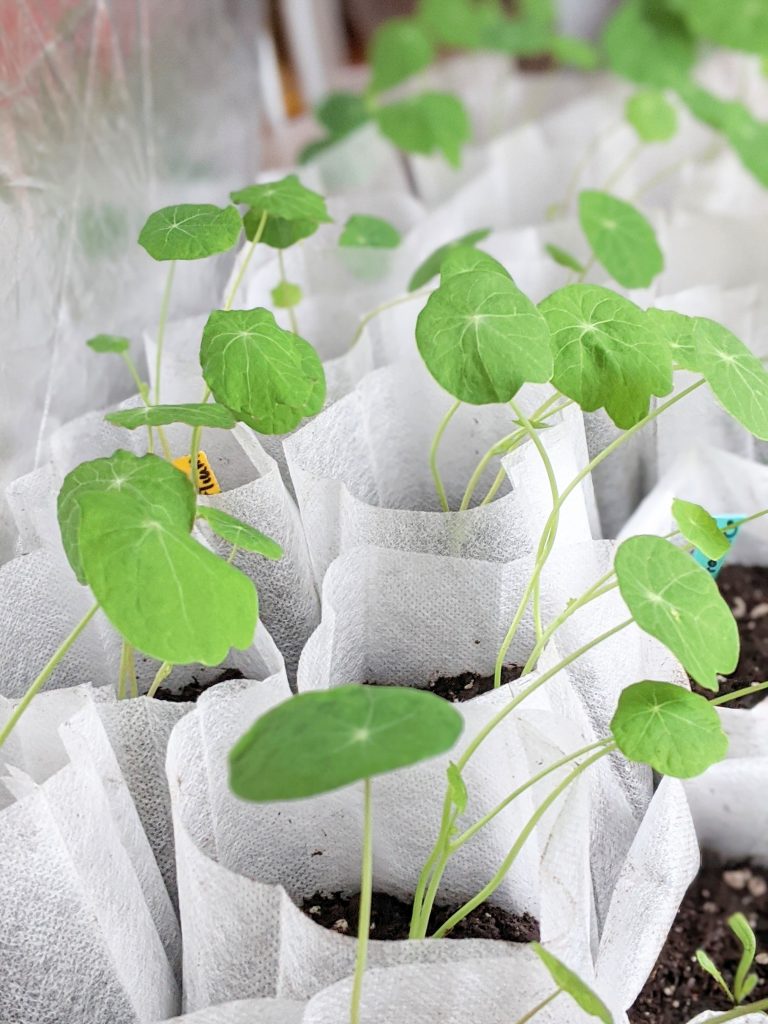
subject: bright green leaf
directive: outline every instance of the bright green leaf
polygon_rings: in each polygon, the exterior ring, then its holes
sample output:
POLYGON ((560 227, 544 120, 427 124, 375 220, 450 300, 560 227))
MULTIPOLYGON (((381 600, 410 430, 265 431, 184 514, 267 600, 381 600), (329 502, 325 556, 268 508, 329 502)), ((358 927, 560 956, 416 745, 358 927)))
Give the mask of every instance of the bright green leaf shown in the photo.
POLYGON ((768 51, 768 6, 760 0, 677 0, 676 8, 685 19, 692 33, 697 36, 725 47, 765 55, 768 51))
POLYGON ((130 644, 151 657, 174 664, 200 663, 211 666, 223 662, 231 648, 245 649, 252 643, 258 619, 257 593, 250 579, 190 537, 186 522, 171 518, 159 495, 149 501, 136 502, 126 490, 90 494, 83 498, 79 535, 80 553, 87 582, 108 619, 130 644))
POLYGON ((470 124, 468 116, 461 102, 451 94, 439 92, 425 92, 419 95, 401 100, 378 109, 376 116, 381 131, 399 148, 409 153, 428 154, 441 151, 451 165, 458 166, 460 162, 461 148, 470 138, 470 124))
POLYGON ((755 436, 763 440, 768 440, 768 373, 761 362, 743 343, 724 327, 714 321, 703 318, 695 318, 694 335, 697 368, 703 375, 716 398, 726 411, 755 436))
POLYGON ((86 345, 94 351, 98 353, 110 353, 121 354, 130 350, 130 339, 120 336, 105 334, 99 334, 86 341, 86 345))
POLYGON ((562 36, 555 36, 550 42, 550 51, 555 59, 561 64, 587 71, 596 69, 600 62, 599 52, 593 44, 586 40, 578 37, 562 36))
POLYGON ((482 39, 486 48, 518 57, 535 56, 545 53, 550 50, 553 40, 551 31, 548 26, 535 21, 515 18, 501 21, 490 25, 485 29, 482 39))
POLYGON ((375 32, 369 49, 368 58, 372 71, 370 87, 373 92, 381 92, 391 88, 427 67, 435 57, 435 52, 430 41, 415 20, 404 18, 393 18, 383 23, 375 32))
POLYGON ((672 311, 649 308, 646 312, 647 329, 669 347, 675 368, 698 370, 694 337, 695 320, 691 317, 672 311))
POLYGON ((476 271, 484 271, 502 276, 508 281, 513 280, 502 264, 486 253, 469 246, 457 246, 447 252, 442 262, 440 271, 442 284, 450 278, 460 274, 476 271))
MULTIPOLYGON (((260 242, 278 250, 288 248, 297 242, 314 234, 321 225, 318 221, 300 219, 292 220, 272 217, 268 217, 262 231, 260 242)), ((250 242, 255 238, 261 224, 262 214, 249 209, 242 219, 246 236, 250 242)))
POLYGON ((231 410, 237 418, 261 433, 280 434, 293 430, 304 417, 315 415, 322 409, 325 397, 325 380, 322 365, 313 347, 302 338, 277 326, 271 311, 259 308, 251 310, 213 311, 204 328, 200 354, 200 360, 204 378, 217 401, 231 410))
POLYGON ((585 412, 604 407, 614 423, 623 429, 628 429, 648 414, 651 396, 668 394, 672 388, 671 354, 664 341, 648 330, 643 311, 628 300, 609 290, 595 285, 573 284, 560 289, 544 300, 539 307, 549 325, 554 356, 553 384, 563 393, 578 403, 585 412))
POLYGON ((546 968, 556 986, 571 997, 584 1012, 591 1016, 599 1018, 605 1024, 613 1024, 612 1015, 604 1003, 597 994, 557 957, 545 949, 537 942, 532 942, 531 947, 546 968))
POLYGON ((468 798, 468 794, 463 777, 458 767, 454 762, 450 762, 447 769, 447 779, 450 796, 452 802, 456 808, 458 815, 463 814, 466 809, 468 798))
POLYGON ((320 103, 315 112, 318 120, 327 130, 334 139, 340 138, 358 128, 371 117, 363 97, 352 93, 337 92, 330 95, 320 103))
POLYGON ((748 972, 754 961, 757 947, 756 935, 744 914, 737 912, 728 918, 728 925, 743 949, 734 979, 734 993, 738 1002, 743 1001, 753 989, 758 979, 754 976, 749 977, 748 972))
POLYGON ((714 691, 718 689, 717 674, 729 675, 736 668, 739 654, 739 635, 735 620, 714 579, 685 552, 661 537, 637 536, 623 542, 616 553, 615 568, 622 596, 639 627, 663 643, 701 686, 714 691))
POLYGON ((725 757, 728 749, 728 739, 722 728, 716 708, 705 698, 682 687, 667 682, 643 681, 625 688, 620 695, 618 706, 610 727, 618 747, 628 759, 651 766, 655 771, 677 778, 690 778, 700 774, 725 757))
POLYGON ((383 218, 367 215, 357 214, 351 216, 347 221, 339 239, 339 245, 343 247, 364 248, 395 248, 400 244, 401 236, 398 230, 383 218))
POLYGON ((573 255, 564 249, 552 243, 545 244, 546 251, 557 264, 564 267, 575 271, 579 273, 583 273, 585 268, 582 263, 573 255))
POLYGON ((723 976, 713 961, 703 949, 697 949, 695 954, 699 966, 708 974, 709 974, 731 1002, 735 1002, 734 996, 723 976))
POLYGON ((719 560, 729 552, 730 545, 716 521, 705 509, 697 504, 676 498, 672 502, 672 513, 678 529, 682 536, 709 559, 719 560))
POLYGON ((192 403, 188 404, 145 406, 109 413, 104 416, 107 421, 130 430, 148 426, 154 427, 180 423, 195 427, 229 429, 235 427, 236 419, 232 413, 223 406, 212 403, 192 403))
POLYGON ((579 211, 580 223, 596 257, 613 278, 626 288, 647 287, 662 270, 665 263, 653 228, 644 216, 629 203, 603 192, 587 190, 579 194, 579 211))
POLYGON ((299 799, 331 791, 355 782, 397 770, 443 753, 453 746, 461 732, 464 721, 453 706, 431 693, 412 688, 351 685, 294 695, 261 717, 230 751, 230 786, 237 796, 257 802, 299 799))
MULTIPOLYGON (((546 320, 501 268, 501 272, 486 269, 466 271, 445 276, 417 319, 416 336, 419 351, 433 377, 454 397, 473 404, 508 402, 525 382, 547 382, 551 377, 553 363, 546 320)), ((452 254, 461 258, 462 250, 452 254)))
POLYGON ((279 544, 261 532, 225 512, 215 508, 200 505, 196 511, 197 517, 205 520, 213 531, 219 537, 240 549, 260 554, 271 560, 278 560, 282 558, 283 550, 279 544))
POLYGON ((500 16, 498 3, 479 0, 419 0, 417 11, 418 21, 424 30, 434 42, 442 46, 455 47, 463 50, 480 46, 486 37, 488 28, 499 24, 500 16))
POLYGON ((645 142, 660 142, 669 140, 676 134, 678 125, 676 110, 661 91, 654 90, 644 90, 631 95, 626 104, 625 111, 627 119, 636 131, 640 139, 645 142))
POLYGON ((692 70, 696 57, 696 47, 681 19, 658 4, 652 7, 643 0, 625 0, 607 22, 602 38, 603 48, 610 66, 615 72, 629 80, 662 88, 678 84, 692 70))
POLYGON ((299 285, 291 283, 282 280, 271 292, 272 303, 275 308, 293 308, 302 300, 302 291, 299 285))
POLYGON ((291 174, 280 180, 263 184, 249 186, 231 193, 231 198, 234 203, 248 206, 253 213, 259 216, 266 212, 268 216, 288 221, 310 221, 316 224, 332 221, 328 214, 324 198, 317 193, 303 186, 296 175, 291 174))
POLYGON ((86 578, 80 555, 79 536, 83 501, 93 493, 126 493, 135 505, 155 507, 166 514, 169 524, 185 524, 188 533, 194 520, 195 496, 189 479, 166 461, 154 455, 138 456, 119 449, 112 456, 82 463, 66 476, 58 496, 57 514, 64 551, 79 582, 85 584, 86 578))
POLYGON ((150 215, 140 233, 138 241, 154 260, 194 260, 229 250, 235 245, 240 235, 242 224, 239 214, 233 206, 221 208, 208 204, 183 204, 164 208, 150 215))
POLYGON ((455 249, 459 247, 473 246, 488 237, 491 229, 478 229, 441 246, 427 257, 414 272, 408 284, 408 292, 413 291, 422 287, 439 274, 446 256, 455 249))

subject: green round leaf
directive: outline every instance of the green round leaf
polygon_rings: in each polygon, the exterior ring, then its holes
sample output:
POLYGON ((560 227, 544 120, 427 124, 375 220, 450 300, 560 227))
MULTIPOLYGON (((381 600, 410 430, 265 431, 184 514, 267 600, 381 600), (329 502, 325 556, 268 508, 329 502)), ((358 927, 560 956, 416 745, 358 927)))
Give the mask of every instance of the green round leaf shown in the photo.
POLYGON ((232 411, 237 418, 262 434, 281 434, 293 430, 305 417, 314 415, 322 409, 325 397, 325 379, 322 365, 313 347, 301 337, 279 327, 267 309, 244 310, 213 311, 205 325, 200 352, 200 360, 204 378, 217 401, 232 411))
POLYGON ((675 368, 687 369, 694 371, 698 370, 694 337, 695 320, 691 317, 672 311, 649 308, 646 312, 646 320, 649 332, 653 334, 669 348, 675 368))
MULTIPOLYGON (((261 234, 261 243, 276 249, 287 249, 299 241, 316 233, 320 225, 317 221, 300 219, 296 220, 289 220, 281 218, 268 217, 261 234)), ((261 225, 262 214, 249 209, 243 217, 243 224, 246 236, 249 241, 253 241, 261 225)))
POLYGON ((489 49, 518 57, 533 57, 551 51, 553 39, 551 30, 548 26, 529 19, 516 18, 503 20, 487 27, 483 34, 483 45, 489 49))
POLYGON ((452 94, 437 92, 425 92, 417 96, 408 98, 379 108, 375 115, 382 133, 404 152, 422 154, 442 153, 451 165, 459 166, 462 146, 469 141, 471 134, 469 118, 461 102, 452 94))
POLYGON ((390 772, 442 754, 454 745, 463 728, 463 719, 452 705, 427 692, 411 688, 350 685, 296 695, 264 714, 236 744, 230 754, 230 786, 237 796, 258 802, 299 799, 338 789, 357 781, 390 772))
POLYGON ((427 67, 435 57, 433 46, 418 24, 412 19, 394 18, 385 22, 375 31, 369 50, 368 57, 372 70, 370 87, 373 92, 381 92, 399 84, 411 76, 427 67))
MULTIPOLYGON (((440 385, 455 397, 472 404, 508 402, 525 382, 547 382, 552 374, 552 357, 546 321, 533 304, 517 287, 498 264, 499 270, 470 270, 445 276, 439 288, 431 295, 417 320, 416 337, 419 351, 430 372, 440 385)), ((462 249, 453 254, 461 259, 462 249)))
POLYGON ((401 236, 398 230, 384 219, 368 215, 357 214, 351 216, 347 221, 339 239, 339 245, 343 247, 395 248, 400 244, 401 236))
POLYGON ((761 362, 743 343, 724 327, 714 321, 703 318, 694 318, 694 337, 696 368, 702 373, 716 398, 726 411, 755 436, 763 440, 768 440, 768 373, 761 362))
POLYGON ((676 0, 676 8, 686 21, 692 33, 699 37, 723 46, 764 56, 768 51, 768 7, 760 0, 676 0))
POLYGON ((611 1013, 598 995, 558 958, 544 948, 537 942, 532 942, 531 947, 546 968, 556 986, 571 997, 584 1012, 591 1016, 597 1017, 606 1024, 613 1024, 613 1019, 611 1013))
POLYGON ((130 340, 125 337, 107 334, 99 334, 86 341, 86 345, 94 351, 98 353, 110 353, 121 354, 130 350, 130 340))
POLYGON ((268 216, 288 221, 309 221, 317 224, 332 221, 327 211, 324 197, 302 185, 296 175, 289 175, 281 180, 259 185, 252 185, 231 193, 233 203, 246 205, 259 217, 266 212, 268 216))
POLYGON ((408 292, 421 288, 441 272, 443 262, 448 254, 458 247, 473 246, 488 237, 491 229, 480 229, 469 233, 451 242, 442 245, 423 261, 414 272, 408 284, 408 292))
POLYGON ((660 4, 650 4, 643 0, 625 0, 607 23, 602 36, 603 48, 611 68, 618 74, 632 81, 661 88, 676 85, 688 75, 696 60, 696 46, 682 20, 660 4))
POLYGON ((718 691, 717 674, 729 675, 736 668, 739 654, 739 635, 734 617, 710 575, 687 553, 668 541, 655 536, 636 536, 623 542, 616 553, 615 568, 622 596, 639 627, 663 643, 702 687, 718 691))
POLYGON ((586 40, 578 37, 562 36, 555 36, 550 43, 550 52, 559 63, 579 69, 587 71, 596 69, 600 62, 599 52, 593 44, 586 40))
POLYGON ((676 110, 661 92, 656 90, 644 90, 636 93, 628 99, 625 110, 627 119, 635 129, 640 139, 646 142, 658 142, 670 140, 676 134, 678 125, 676 110))
POLYGON ((442 284, 450 278, 463 273, 475 271, 483 271, 500 275, 508 281, 512 280, 510 275, 504 266, 488 254, 469 246, 458 246, 450 249, 444 257, 440 270, 442 284))
POLYGON ((479 4, 471 0, 418 0, 417 17, 424 30, 436 44, 462 49, 466 49, 480 46, 483 41, 490 26, 495 27, 499 21, 497 13, 486 4, 479 4))
POLYGON ((80 554, 79 536, 83 501, 95 493, 126 493, 137 507, 152 507, 158 515, 165 514, 169 524, 184 524, 188 533, 194 521, 195 507, 195 495, 189 479, 166 461, 152 454, 140 457, 119 449, 112 456, 80 464, 66 476, 58 496, 57 513, 63 547, 67 558, 79 582, 83 584, 87 582, 80 554))
POLYGON ((270 538, 256 529, 221 510, 206 506, 198 506, 196 513, 197 517, 205 520, 213 531, 224 540, 244 550, 260 554, 271 560, 278 560, 282 558, 283 550, 280 545, 270 538))
POLYGON ((229 429, 233 428, 237 421, 231 412, 223 406, 211 403, 190 403, 190 404, 146 406, 105 414, 106 421, 130 430, 148 426, 154 427, 181 423, 194 427, 229 429))
POLYGON ((364 97, 351 93, 337 92, 330 95, 318 105, 315 111, 318 120, 333 138, 337 139, 351 132, 368 120, 370 116, 364 97))
POLYGON ((560 289, 541 302, 539 307, 549 325, 554 356, 553 384, 563 393, 578 403, 585 412, 603 407, 617 426, 628 429, 648 414, 651 396, 668 394, 672 388, 671 354, 663 339, 649 331, 643 311, 628 300, 608 289, 593 285, 573 284, 560 289))
POLYGON ((238 211, 232 206, 221 208, 208 204, 183 204, 164 208, 150 215, 139 235, 138 242, 154 260, 195 260, 229 250, 235 245, 240 235, 242 224, 238 211))
POLYGON ((291 283, 282 280, 271 292, 272 303, 275 308, 293 308, 302 300, 302 291, 299 285, 291 283))
POLYGON ((690 778, 700 774, 726 756, 729 741, 723 730, 715 707, 705 698, 686 689, 666 682, 644 681, 631 685, 622 691, 611 725, 613 736, 619 748, 628 759, 651 766, 655 771, 678 778, 690 778))
POLYGON ((727 554, 730 548, 729 542, 713 517, 701 505, 675 498, 672 504, 672 513, 678 529, 682 536, 709 559, 719 560, 727 554))
POLYGON ((584 273, 585 268, 581 262, 573 255, 564 249, 554 244, 549 243, 545 245, 545 250, 557 264, 580 273, 584 273))
POLYGON ((603 192, 593 191, 582 191, 579 197, 579 209, 580 223, 596 257, 614 279, 627 288, 647 287, 663 269, 664 261, 652 226, 631 204, 603 192))
POLYGON ((223 662, 231 648, 246 649, 252 642, 258 619, 257 594, 251 580, 190 537, 186 521, 173 521, 158 496, 149 504, 135 501, 130 493, 115 491, 90 494, 83 498, 79 535, 80 553, 87 582, 108 619, 129 643, 150 657, 176 664, 199 663, 211 666, 223 662))

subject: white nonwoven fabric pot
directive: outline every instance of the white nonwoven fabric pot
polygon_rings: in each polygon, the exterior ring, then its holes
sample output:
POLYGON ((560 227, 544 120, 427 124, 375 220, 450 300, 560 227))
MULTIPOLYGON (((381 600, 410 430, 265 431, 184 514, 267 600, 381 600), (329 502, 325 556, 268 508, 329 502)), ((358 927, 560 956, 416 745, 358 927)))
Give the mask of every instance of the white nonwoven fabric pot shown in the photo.
MULTIPOLYGON (((534 549, 552 505, 551 492, 537 451, 528 443, 503 461, 509 480, 494 502, 462 512, 442 513, 428 463, 431 441, 452 400, 421 367, 404 365, 383 368, 365 377, 354 390, 283 442, 317 582, 321 581, 330 562, 339 554, 361 544, 505 561, 534 549)), ((460 408, 445 434, 437 459, 451 509, 457 509, 480 455, 516 428, 506 406, 464 406, 460 408)), ((542 441, 553 463, 558 484, 563 488, 586 463, 586 446, 579 412, 569 408, 553 428, 542 432, 542 441)), ((597 522, 590 485, 587 481, 567 501, 562 520, 562 542, 590 538, 597 522)), ((487 492, 500 466, 495 459, 479 481, 474 504, 487 492)), ((529 414, 542 401, 542 391, 532 388, 523 390, 518 399, 529 414)))
POLYGON ((239 1000, 218 1006, 214 1006, 192 1013, 166 1020, 161 1024, 303 1024, 303 1018, 305 1003, 292 1000, 263 999, 265 1000, 239 1000))

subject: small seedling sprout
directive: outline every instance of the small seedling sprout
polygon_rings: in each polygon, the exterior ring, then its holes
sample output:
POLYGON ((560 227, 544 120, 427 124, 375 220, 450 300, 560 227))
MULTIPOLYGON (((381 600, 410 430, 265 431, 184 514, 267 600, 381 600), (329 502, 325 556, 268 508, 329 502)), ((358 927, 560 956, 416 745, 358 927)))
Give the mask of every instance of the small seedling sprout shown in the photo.
POLYGON ((728 918, 728 925, 741 947, 741 956, 733 980, 732 989, 727 983, 722 973, 707 953, 702 949, 696 950, 696 957, 699 964, 715 981, 730 1001, 737 1006, 743 1004, 759 983, 758 975, 750 972, 755 959, 757 944, 756 936, 746 917, 742 913, 738 912, 728 918))

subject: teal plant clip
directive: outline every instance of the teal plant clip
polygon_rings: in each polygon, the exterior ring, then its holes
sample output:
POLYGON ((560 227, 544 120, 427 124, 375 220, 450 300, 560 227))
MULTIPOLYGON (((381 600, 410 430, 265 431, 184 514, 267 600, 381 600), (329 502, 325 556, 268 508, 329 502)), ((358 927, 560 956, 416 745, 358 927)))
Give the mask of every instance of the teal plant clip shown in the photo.
MULTIPOLYGON (((739 514, 733 515, 722 515, 714 517, 718 527, 723 531, 723 535, 731 547, 738 533, 740 523, 747 517, 739 514)), ((698 548, 694 548, 692 553, 697 563, 706 568, 713 578, 717 578, 728 556, 728 551, 719 559, 707 558, 698 548)))

